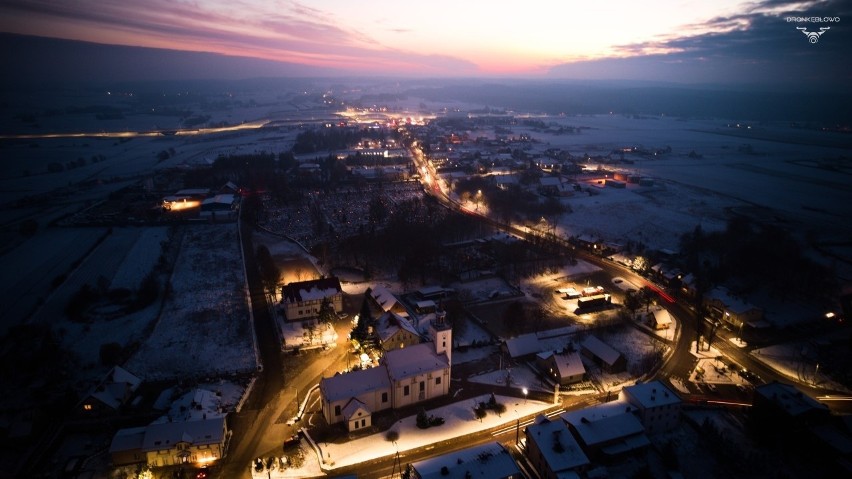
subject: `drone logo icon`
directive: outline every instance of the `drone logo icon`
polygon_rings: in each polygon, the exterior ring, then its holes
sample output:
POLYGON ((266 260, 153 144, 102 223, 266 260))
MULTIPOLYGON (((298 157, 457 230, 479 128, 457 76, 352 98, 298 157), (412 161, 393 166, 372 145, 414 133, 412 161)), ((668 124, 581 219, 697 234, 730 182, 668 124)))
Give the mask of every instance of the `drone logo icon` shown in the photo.
POLYGON ((803 32, 803 34, 807 36, 808 40, 811 44, 816 44, 819 40, 819 39, 826 31, 830 29, 830 27, 820 27, 819 32, 811 32, 807 31, 806 27, 795 27, 799 30, 803 32))

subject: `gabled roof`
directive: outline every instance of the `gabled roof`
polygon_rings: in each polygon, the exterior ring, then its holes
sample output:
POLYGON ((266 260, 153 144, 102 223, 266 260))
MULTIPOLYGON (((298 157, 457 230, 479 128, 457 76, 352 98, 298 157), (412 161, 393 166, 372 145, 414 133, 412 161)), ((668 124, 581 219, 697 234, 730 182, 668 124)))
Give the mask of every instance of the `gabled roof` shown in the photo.
POLYGON ((582 347, 587 350, 607 364, 612 365, 621 357, 621 353, 620 353, 593 335, 588 335, 582 343, 582 347))
POLYGON ((109 449, 110 453, 125 451, 130 451, 139 450, 142 448, 146 427, 142 426, 133 428, 121 429, 116 432, 111 442, 109 449))
POLYGON ((422 343, 408 347, 386 352, 382 360, 383 364, 387 367, 388 374, 390 378, 394 382, 404 378, 415 376, 421 374, 444 369, 449 367, 449 360, 445 354, 437 355, 434 351, 434 345, 431 343, 422 343))
POLYGON ((360 411, 364 414, 361 415, 367 416, 371 414, 371 413, 365 404, 356 398, 353 397, 346 405, 342 410, 343 415, 345 420, 348 421, 353 417, 360 411))
POLYGON ((407 319, 402 317, 395 313, 389 311, 381 315, 376 321, 375 329, 377 334, 382 341, 385 341, 401 330, 408 332, 416 337, 419 337, 419 333, 416 329, 407 319))
POLYGON ((558 370, 559 376, 562 378, 585 374, 586 371, 578 353, 574 352, 569 354, 554 354, 552 358, 558 370))
POLYGON ((370 290, 370 295, 375 302, 386 312, 391 310, 399 301, 393 293, 382 285, 378 285, 370 290))
POLYGON ((225 428, 225 416, 210 419, 191 421, 172 422, 151 424, 146 429, 142 445, 143 450, 148 451, 169 449, 179 442, 187 442, 193 445, 215 444, 220 443, 224 440, 225 428))
POLYGON ((117 409, 139 386, 142 382, 142 380, 119 366, 114 366, 88 396, 98 400, 113 409, 117 409))
POLYGON ((374 368, 355 371, 326 378, 320 379, 320 388, 322 395, 327 401, 332 402, 356 397, 367 392, 378 390, 383 388, 390 389, 391 385, 388 376, 388 372, 384 364, 374 368))
POLYGON ((342 292, 342 288, 338 277, 330 277, 313 280, 289 283, 282 288, 282 295, 285 301, 291 302, 291 303, 322 299, 330 297, 342 292))

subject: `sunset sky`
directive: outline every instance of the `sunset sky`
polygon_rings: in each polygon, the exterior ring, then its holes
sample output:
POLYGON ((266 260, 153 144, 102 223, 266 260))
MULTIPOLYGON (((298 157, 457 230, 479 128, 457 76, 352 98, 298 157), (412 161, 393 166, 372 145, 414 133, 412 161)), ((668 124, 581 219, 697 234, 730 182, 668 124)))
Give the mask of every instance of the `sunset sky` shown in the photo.
MULTIPOLYGON (((785 16, 794 15, 841 16, 840 3, 828 1, 660 0, 648 2, 617 0, 599 2, 536 0, 513 2, 498 0, 432 0, 423 2, 328 0, 309 1, 219 0, 4 0, 0 5, 0 32, 78 40, 108 44, 224 54, 329 68, 355 74, 422 74, 436 76, 512 76, 521 77, 605 75, 620 67, 628 77, 637 59, 653 59, 662 65, 690 63, 684 70, 697 77, 722 65, 750 64, 773 61, 793 53, 825 55, 839 50, 841 32, 852 17, 842 18, 819 46, 809 45, 785 16)), ((816 30, 816 24, 803 24, 816 30)))

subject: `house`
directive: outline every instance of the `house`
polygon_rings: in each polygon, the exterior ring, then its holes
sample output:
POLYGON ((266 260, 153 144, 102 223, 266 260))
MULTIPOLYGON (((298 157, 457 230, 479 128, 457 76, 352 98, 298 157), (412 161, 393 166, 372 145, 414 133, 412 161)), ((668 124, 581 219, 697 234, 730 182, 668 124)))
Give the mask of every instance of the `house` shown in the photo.
POLYGON ((651 434, 670 431, 679 424, 682 401, 679 396, 659 381, 655 380, 650 382, 626 387, 623 390, 624 397, 635 409, 634 413, 643 425, 646 433, 651 434))
POLYGON ((491 442, 452 452, 409 464, 408 468, 409 478, 414 479, 520 479, 524 477, 508 450, 498 442, 491 442))
POLYGON ((378 308, 385 312, 393 312, 402 315, 406 315, 408 312, 405 307, 393 293, 384 286, 379 285, 369 289, 370 297, 378 308))
POLYGON ((94 388, 84 397, 79 406, 83 414, 92 415, 108 414, 117 411, 127 403, 141 384, 142 380, 120 366, 114 366, 94 388))
POLYGON ((323 302, 329 300, 335 312, 341 312, 343 307, 342 296, 342 288, 338 278, 333 277, 290 283, 282 287, 282 304, 285 309, 285 317, 291 321, 314 317, 318 315, 323 302))
POLYGON ((208 464, 224 457, 230 433, 227 428, 225 417, 221 416, 202 420, 174 422, 165 422, 152 424, 145 428, 145 432, 142 444, 142 451, 147 455, 146 463, 153 467, 157 467, 186 464, 208 464))
POLYGON ((445 322, 444 314, 440 314, 430 323, 429 332, 431 342, 417 344, 387 351, 380 360, 379 367, 360 370, 321 379, 319 388, 321 396, 323 415, 328 425, 346 421, 349 432, 371 424, 371 415, 376 412, 392 408, 398 408, 415 404, 448 394, 450 383, 452 332, 451 326, 445 322), (359 402, 353 406, 352 399, 359 402))
POLYGON ((588 458, 572 434, 568 425, 560 419, 550 420, 543 416, 538 416, 533 424, 525 428, 526 448, 524 452, 531 465, 542 479, 562 479, 569 473, 583 472, 590 463, 588 458))
POLYGON ((612 373, 623 372, 626 368, 626 358, 620 353, 593 335, 589 335, 581 342, 581 353, 592 360, 607 372, 612 373))
POLYGON ((669 329, 673 322, 671 316, 667 310, 663 309, 658 309, 649 312, 647 315, 647 323, 652 329, 659 330, 669 329))
POLYGON ((239 198, 233 194, 218 194, 212 197, 204 199, 201 203, 199 216, 205 218, 228 220, 235 219, 239 204, 239 198))
POLYGON ((713 318, 723 321, 734 328, 741 329, 749 323, 756 323, 763 319, 763 310, 732 296, 728 290, 722 287, 718 287, 705 294, 704 299, 704 303, 713 318))
POLYGON ((189 464, 204 465, 224 457, 230 435, 226 421, 227 411, 221 394, 207 389, 196 388, 188 392, 170 404, 168 413, 147 426, 119 430, 114 436, 109 451, 114 465, 145 463, 155 467, 189 464))
POLYGON ((587 410, 572 411, 576 414, 565 413, 561 416, 566 422, 586 455, 597 461, 609 461, 649 446, 650 442, 639 419, 632 412, 632 408, 617 403, 616 407, 623 407, 622 411, 615 411, 596 416, 592 414, 583 414, 587 410))
POLYGON ((586 371, 578 353, 574 352, 565 354, 558 354, 552 351, 548 351, 537 354, 536 358, 536 364, 541 370, 547 374, 557 383, 561 386, 565 386, 582 381, 585 377, 586 371))
POLYGON ((405 318, 393 312, 388 311, 377 318, 374 328, 374 332, 378 345, 380 345, 383 351, 388 351, 418 344, 420 343, 420 336, 414 326, 405 318))
POLYGON ((171 422, 171 421, 156 422, 144 427, 122 429, 116 432, 108 449, 114 465, 125 465, 139 463, 147 464, 152 467, 159 467, 188 464, 206 465, 224 457, 230 435, 224 414, 220 416, 197 420, 171 422))
POLYGON ((120 466, 144 463, 147 461, 147 455, 142 449, 146 427, 137 427, 124 429, 117 431, 111 442, 108 451, 110 455, 111 461, 114 466, 120 466))
POLYGON ((794 386, 789 384, 774 381, 756 387, 754 391, 753 406, 751 410, 752 416, 762 422, 768 423, 783 424, 787 427, 795 425, 800 426, 807 423, 819 422, 830 415, 829 409, 826 405, 807 395, 794 386))

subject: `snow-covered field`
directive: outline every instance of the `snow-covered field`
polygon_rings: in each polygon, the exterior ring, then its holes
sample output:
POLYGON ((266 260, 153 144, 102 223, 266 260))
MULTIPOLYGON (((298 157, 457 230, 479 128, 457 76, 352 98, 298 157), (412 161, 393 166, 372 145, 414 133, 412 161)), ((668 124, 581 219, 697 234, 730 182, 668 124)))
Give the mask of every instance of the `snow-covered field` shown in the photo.
POLYGON ((245 291, 245 283, 236 223, 217 225, 197 225, 187 229, 170 283, 170 290, 161 315, 152 333, 128 362, 125 368, 146 379, 163 379, 216 376, 228 373, 251 372, 257 368, 245 291))

